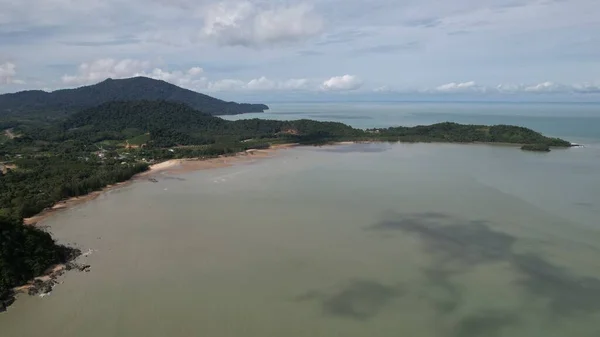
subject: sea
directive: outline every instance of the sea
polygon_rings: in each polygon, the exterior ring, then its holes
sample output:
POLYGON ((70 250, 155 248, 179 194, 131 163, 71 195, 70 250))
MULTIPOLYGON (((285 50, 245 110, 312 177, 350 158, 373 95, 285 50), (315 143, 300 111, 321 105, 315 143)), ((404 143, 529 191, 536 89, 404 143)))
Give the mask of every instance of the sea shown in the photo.
POLYGON ((542 153, 524 152, 513 146, 441 144, 352 144, 279 150, 275 156, 225 168, 156 176, 158 182, 143 180, 106 193, 92 201, 56 214, 42 223, 61 243, 74 245, 89 253, 79 261, 91 265, 90 273, 68 272, 48 297, 21 296, 0 318, 0 337, 56 336, 67 337, 194 336, 237 337, 399 337, 600 337, 600 105, 565 103, 361 103, 273 103, 268 113, 230 116, 226 119, 255 118, 290 120, 306 118, 342 122, 361 128, 428 124, 444 121, 481 124, 511 124, 529 127, 548 135, 564 138, 583 146, 542 153))

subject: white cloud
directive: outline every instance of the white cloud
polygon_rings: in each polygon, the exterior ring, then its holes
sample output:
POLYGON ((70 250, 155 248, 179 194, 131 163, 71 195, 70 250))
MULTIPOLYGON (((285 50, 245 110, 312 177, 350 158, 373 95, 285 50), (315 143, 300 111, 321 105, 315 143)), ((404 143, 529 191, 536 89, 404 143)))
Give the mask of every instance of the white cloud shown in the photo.
POLYGON ((501 84, 494 86, 485 86, 479 85, 472 81, 460 83, 453 82, 438 87, 434 89, 422 90, 421 93, 433 93, 437 92, 450 93, 464 93, 497 94, 593 94, 600 93, 600 84, 587 83, 571 84, 562 84, 549 81, 533 84, 501 84))
POLYGON ((144 72, 138 73, 134 76, 144 76, 156 79, 165 81, 176 85, 187 88, 196 88, 201 87, 206 84, 206 78, 203 77, 199 78, 199 77, 203 72, 202 68, 197 67, 193 67, 186 71, 182 71, 178 70, 170 72, 159 68, 155 68, 149 73, 144 72))
POLYGON ((579 84, 573 85, 573 88, 576 93, 589 93, 600 94, 600 84, 596 84, 584 83, 583 84, 579 84))
POLYGON ((525 86, 521 84, 500 84, 496 86, 490 91, 496 91, 500 93, 513 93, 523 91, 523 90, 525 86))
POLYGON ((240 80, 236 79, 222 79, 224 80, 220 80, 213 82, 208 83, 207 88, 210 91, 234 91, 242 89, 245 87, 246 83, 240 80))
POLYGON ((528 92, 539 93, 562 92, 570 90, 568 89, 570 88, 555 83, 547 81, 547 82, 540 83, 535 85, 524 87, 524 91, 528 92))
POLYGON ((0 64, 0 85, 4 84, 8 85, 9 84, 24 84, 26 83, 22 80, 18 79, 15 78, 17 72, 16 71, 17 68, 15 64, 10 62, 6 62, 2 64, 0 64))
POLYGON ((118 79, 139 76, 144 76, 169 82, 184 87, 190 88, 202 86, 206 82, 206 78, 199 78, 203 73, 203 69, 199 67, 193 67, 186 71, 177 70, 172 72, 158 68, 151 69, 152 63, 148 61, 130 59, 118 60, 109 58, 83 63, 79 66, 77 75, 65 75, 61 78, 63 83, 71 85, 80 85, 97 83, 108 78, 118 79))
POLYGON ((323 90, 338 91, 349 91, 359 89, 363 85, 363 81, 357 77, 353 75, 345 75, 333 77, 323 82, 321 87, 323 90))
POLYGON ((249 81, 246 87, 251 90, 271 90, 275 89, 278 85, 274 81, 270 80, 263 76, 263 77, 249 81))
MULTIPOLYGON (((82 63, 78 68, 77 74, 61 76, 62 82, 69 85, 85 85, 97 83, 108 78, 118 79, 142 76, 165 81, 188 89, 200 91, 204 90, 213 91, 237 91, 241 90, 250 91, 304 90, 315 89, 317 85, 311 86, 313 82, 307 79, 301 79, 272 80, 264 76, 247 81, 239 79, 222 79, 210 81, 205 75, 202 67, 193 67, 186 70, 177 70, 171 71, 156 67, 152 68, 152 62, 148 61, 130 59, 120 60, 108 58, 82 63)), ((11 71, 14 71, 14 67, 10 66, 11 71)))
POLYGON ((262 76, 262 77, 251 80, 247 82, 239 79, 229 79, 219 80, 212 82, 208 82, 207 89, 211 91, 242 91, 240 90, 249 91, 282 91, 286 90, 290 91, 299 90, 307 90, 314 89, 311 85, 311 81, 307 79, 272 80, 262 76))
POLYGON ((77 75, 65 75, 61 78, 63 83, 71 85, 91 84, 110 78, 117 79, 135 76, 143 72, 151 66, 151 62, 131 59, 116 60, 116 59, 107 58, 105 59, 99 59, 91 62, 87 62, 80 64, 77 75))
POLYGON ((189 69, 187 73, 188 73, 189 76, 194 76, 194 77, 199 75, 203 73, 203 69, 199 67, 193 67, 189 69))
POLYGON ((310 81, 307 79, 290 79, 282 81, 277 81, 271 80, 263 76, 257 79, 254 79, 248 82, 245 86, 246 89, 251 90, 298 90, 309 89, 309 85, 310 81))
POLYGON ((470 81, 468 82, 453 82, 441 85, 436 88, 436 91, 441 92, 461 92, 477 90, 481 88, 482 87, 477 86, 475 82, 474 81, 470 81))
MULTIPOLYGON (((197 91, 224 92, 269 92, 284 91, 307 92, 320 90, 325 91, 352 91, 362 88, 364 84, 363 80, 353 75, 334 76, 324 81, 311 78, 272 79, 266 76, 262 76, 247 80, 236 78, 227 78, 223 79, 206 77, 203 68, 197 66, 186 69, 169 70, 155 66, 152 62, 146 60, 105 58, 83 63, 77 69, 76 74, 70 74, 62 76, 62 83, 69 85, 80 85, 97 83, 110 77, 116 79, 143 76, 165 81, 186 88, 197 91)), ((531 84, 515 84, 481 85, 473 81, 465 82, 451 82, 432 88, 419 90, 414 88, 396 89, 390 84, 368 89, 373 93, 426 94, 504 94, 508 95, 513 94, 600 94, 600 82, 586 82, 575 84, 563 84, 549 81, 531 84)), ((0 64, 0 84, 26 84, 22 80, 15 78, 17 72, 15 64, 8 62, 0 64)), ((36 85, 42 86, 43 82, 36 85)))
POLYGON ((309 5, 301 4, 269 8, 264 8, 249 1, 240 1, 238 2, 223 2, 207 6, 203 12, 204 26, 201 32, 201 36, 212 39, 221 45, 258 47, 269 45, 274 45, 300 41, 319 34, 323 28, 323 20, 309 5))

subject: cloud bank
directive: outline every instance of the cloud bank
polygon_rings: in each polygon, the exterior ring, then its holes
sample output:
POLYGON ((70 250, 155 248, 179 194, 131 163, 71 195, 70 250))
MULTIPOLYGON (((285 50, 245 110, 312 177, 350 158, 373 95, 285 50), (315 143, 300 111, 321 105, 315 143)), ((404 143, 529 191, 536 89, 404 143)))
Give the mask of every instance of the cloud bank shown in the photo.
MULTIPOLYGON (((421 95, 434 94, 470 94, 477 95, 502 94, 506 95, 517 94, 530 94, 534 95, 553 94, 600 94, 600 84, 587 82, 572 84, 561 84, 549 81, 529 84, 512 84, 482 85, 473 81, 457 81, 438 85, 432 88, 415 88, 395 89, 389 85, 378 86, 371 88, 365 87, 367 83, 357 76, 348 74, 330 77, 324 80, 317 78, 303 78, 273 79, 263 75, 258 77, 245 80, 240 78, 215 79, 201 67, 197 66, 186 69, 169 70, 156 66, 152 61, 135 59, 120 59, 105 58, 82 63, 78 66, 75 74, 66 74, 61 77, 61 83, 71 86, 93 84, 109 78, 117 79, 142 76, 165 81, 192 90, 214 92, 259 92, 282 91, 309 92, 370 92, 378 94, 417 94, 421 95)), ((0 65, 0 83, 9 84, 24 83, 15 79, 16 71, 16 65, 12 63, 5 63, 0 65)))
POLYGON ((559 96, 564 93, 591 96, 598 93, 600 78, 600 23, 597 18, 600 8, 600 0, 483 0, 460 0, 441 2, 437 0, 372 0, 367 7, 362 0, 129 0, 95 0, 83 1, 61 0, 0 0, 0 64, 2 68, 0 92, 89 84, 107 77, 117 78, 140 75, 163 79, 196 90, 224 90, 265 92, 282 90, 318 92, 322 98, 339 93, 359 94, 363 92, 386 94, 405 92, 420 94, 455 95, 519 94, 540 97, 559 96), (189 72, 195 66, 203 69, 189 72))
POLYGON ((299 4, 286 6, 270 7, 260 6, 248 1, 240 2, 221 2, 207 6, 202 15, 204 23, 201 36, 216 41, 219 45, 254 47, 259 47, 290 43, 304 40, 319 34, 323 28, 323 21, 319 15, 313 11, 311 6, 304 4, 299 4))

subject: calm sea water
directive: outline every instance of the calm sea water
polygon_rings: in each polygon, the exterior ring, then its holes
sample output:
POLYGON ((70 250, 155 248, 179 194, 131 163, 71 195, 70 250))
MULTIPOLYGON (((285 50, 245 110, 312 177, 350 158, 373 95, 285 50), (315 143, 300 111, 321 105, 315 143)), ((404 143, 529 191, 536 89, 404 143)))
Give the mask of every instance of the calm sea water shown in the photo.
POLYGON ((281 120, 310 119, 325 121, 339 121, 360 128, 425 125, 435 123, 449 121, 474 124, 510 124, 528 127, 549 135, 573 138, 578 140, 598 142, 600 138, 600 104, 594 103, 458 103, 454 102, 434 103, 393 102, 389 103, 339 103, 281 103, 269 105, 271 109, 265 113, 224 116, 224 118, 232 120, 250 118, 261 118, 281 120))
MULTIPOLYGON (((516 147, 440 144, 359 144, 332 147, 284 149, 278 156, 253 163, 174 176, 160 175, 157 183, 141 181, 53 217, 45 223, 60 241, 94 251, 82 260, 92 265, 91 273, 68 273, 49 297, 22 297, 0 319, 0 337, 54 336, 172 336, 293 337, 308 336, 557 337, 570 336, 595 337, 600 335, 600 152, 593 145, 543 154, 522 152, 516 147)), ((348 118, 365 113, 352 112, 343 117, 369 127, 365 120, 348 118)), ((369 126, 378 126, 377 113, 372 112, 369 126)), ((594 137, 579 136, 593 144, 594 137)))

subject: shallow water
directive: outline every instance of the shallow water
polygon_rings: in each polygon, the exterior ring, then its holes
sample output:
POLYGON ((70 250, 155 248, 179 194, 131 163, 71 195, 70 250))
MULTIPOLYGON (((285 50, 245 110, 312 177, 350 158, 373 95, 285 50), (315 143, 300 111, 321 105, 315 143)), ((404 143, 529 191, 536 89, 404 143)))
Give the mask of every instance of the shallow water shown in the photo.
POLYGON ((51 295, 44 298, 22 296, 0 319, 0 337, 52 336, 383 336, 467 337, 472 336, 600 336, 600 182, 600 160, 594 149, 573 149, 545 154, 526 153, 509 146, 417 144, 408 145, 364 144, 332 147, 285 149, 276 157, 238 166, 179 175, 177 180, 161 175, 157 184, 145 181, 105 194, 96 200, 54 216, 45 223, 62 242, 75 244, 94 253, 82 259, 93 266, 90 273, 69 272, 51 295))

